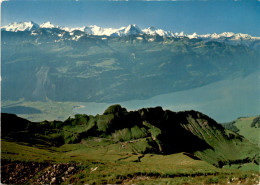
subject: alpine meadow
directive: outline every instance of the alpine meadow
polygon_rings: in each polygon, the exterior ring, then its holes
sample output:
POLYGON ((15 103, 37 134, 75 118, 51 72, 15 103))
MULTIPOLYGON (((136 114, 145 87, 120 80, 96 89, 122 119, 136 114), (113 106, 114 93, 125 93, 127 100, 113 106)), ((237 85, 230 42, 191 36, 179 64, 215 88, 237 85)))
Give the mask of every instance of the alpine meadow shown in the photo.
POLYGON ((86 0, 45 1, 41 0, 29 1, 10 0, 1 2, 1 151, 1 184, 191 184, 242 184, 255 185, 260 183, 260 125, 260 1, 235 1, 231 0, 215 1, 187 0, 168 1, 124 0, 120 1, 86 0))

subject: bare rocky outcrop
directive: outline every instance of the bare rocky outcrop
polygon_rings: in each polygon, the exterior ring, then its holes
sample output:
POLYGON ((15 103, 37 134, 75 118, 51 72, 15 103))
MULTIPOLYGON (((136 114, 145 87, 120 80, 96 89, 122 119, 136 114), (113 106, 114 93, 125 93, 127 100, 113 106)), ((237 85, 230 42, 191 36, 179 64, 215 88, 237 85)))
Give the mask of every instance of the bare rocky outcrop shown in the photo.
POLYGON ((61 184, 62 182, 66 182, 70 177, 78 171, 79 167, 81 164, 70 163, 56 164, 52 164, 45 162, 46 163, 30 162, 23 162, 15 161, 17 162, 2 161, 1 170, 1 183, 6 184, 24 184, 28 183, 39 184, 61 184))

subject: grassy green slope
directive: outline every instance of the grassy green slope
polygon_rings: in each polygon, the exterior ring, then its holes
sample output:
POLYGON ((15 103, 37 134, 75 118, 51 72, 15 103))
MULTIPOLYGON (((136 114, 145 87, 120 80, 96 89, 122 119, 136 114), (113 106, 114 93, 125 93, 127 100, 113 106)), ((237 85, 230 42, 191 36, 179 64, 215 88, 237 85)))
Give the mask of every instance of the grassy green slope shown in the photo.
POLYGON ((246 138, 252 142, 259 145, 257 146, 260 146, 260 128, 256 127, 251 127, 251 124, 256 117, 249 117, 247 118, 241 118, 237 119, 234 125, 239 129, 238 133, 246 138))
MULTIPOLYGON (((94 183, 99 184, 117 183, 136 184, 170 184, 213 184, 217 183, 224 184, 228 182, 235 184, 243 182, 245 184, 254 184, 258 182, 256 173, 248 172, 241 172, 237 170, 233 170, 219 169, 204 161, 199 160, 184 153, 178 153, 169 155, 147 154, 137 154, 130 152, 130 150, 121 148, 121 143, 113 144, 109 143, 106 139, 94 138, 91 140, 77 144, 65 144, 60 147, 34 146, 28 146, 28 143, 16 143, 4 140, 1 141, 2 147, 2 161, 15 164, 18 160, 25 164, 28 162, 59 164, 69 164, 76 163, 80 165, 79 170, 68 179, 65 183, 86 183, 90 184, 94 183), (97 168, 96 172, 91 170, 97 168)), ((28 181, 31 183, 36 182, 36 178, 32 178, 28 181)), ((44 170, 38 174, 44 173, 44 170)))
POLYGON ((81 163, 83 169, 85 169, 78 173, 84 174, 84 179, 80 179, 81 182, 96 183, 119 183, 125 179, 130 179, 135 176, 141 175, 142 176, 157 177, 176 176, 181 176, 211 175, 218 174, 220 170, 206 162, 199 160, 195 160, 191 158, 183 153, 174 154, 165 156, 153 154, 142 155, 129 152, 130 150, 122 148, 120 143, 114 144, 108 144, 106 140, 94 139, 93 140, 79 144, 66 144, 60 147, 46 147, 39 148, 30 146, 26 146, 26 143, 15 143, 4 140, 2 140, 2 160, 11 161, 44 162, 51 161, 51 163, 81 163), (99 167, 96 173, 89 173, 91 167, 99 167))
POLYGON ((196 156, 209 162, 214 164, 217 160, 218 162, 217 166, 221 166, 225 164, 234 163, 237 161, 245 159, 249 157, 257 159, 258 148, 253 144, 246 139, 232 131, 225 129, 219 125, 210 124, 210 119, 202 115, 197 113, 197 115, 189 116, 187 120, 188 120, 188 124, 184 124, 185 128, 190 130, 199 137, 207 142, 211 146, 213 146, 214 150, 208 149, 201 151, 195 152, 196 156), (226 162, 228 158, 229 162, 226 162))
POLYGON ((229 123, 224 123, 223 126, 228 129, 233 131, 243 136, 251 142, 260 146, 260 116, 256 116, 254 117, 243 117, 239 118, 236 120, 229 123))
POLYGON ((256 169, 256 165, 259 163, 257 158, 258 148, 239 135, 222 127, 213 120, 201 113, 194 111, 189 111, 176 113, 169 111, 164 111, 160 107, 141 109, 138 111, 129 112, 117 104, 108 108, 103 115, 90 116, 86 115, 75 115, 75 118, 69 118, 63 122, 57 121, 33 123, 21 118, 11 115, 2 114, 2 161, 12 163, 19 161, 32 161, 46 163, 79 163, 83 167, 77 173, 81 178, 76 177, 70 182, 107 183, 137 182, 150 179, 177 177, 189 177, 194 176, 193 185, 201 176, 205 177, 202 182, 210 181, 219 182, 226 181, 232 173, 240 176, 241 172, 216 168, 231 165, 234 169, 238 163, 238 168, 242 168, 246 170, 256 169), (223 174, 223 178, 210 180, 212 175, 218 175, 223 174), (95 168, 98 167, 98 172, 89 173, 90 168, 95 168))
POLYGON ((221 167, 225 164, 234 163, 238 161, 247 162, 258 160, 257 154, 258 148, 239 135, 226 129, 204 114, 194 111, 178 112, 164 111, 161 107, 141 109, 137 111, 128 112, 127 110, 119 105, 115 105, 108 108, 103 115, 90 116, 86 115, 75 115, 75 118, 69 118, 63 122, 59 121, 45 121, 37 123, 33 123, 10 115, 3 115, 3 126, 2 133, 4 138, 10 138, 15 141, 20 141, 51 146, 60 146, 64 144, 75 144, 89 141, 92 137, 97 138, 107 139, 108 145, 113 146, 118 143, 121 143, 123 149, 138 154, 156 153, 159 154, 171 154, 181 152, 187 152, 195 154, 197 157, 217 166, 221 167))

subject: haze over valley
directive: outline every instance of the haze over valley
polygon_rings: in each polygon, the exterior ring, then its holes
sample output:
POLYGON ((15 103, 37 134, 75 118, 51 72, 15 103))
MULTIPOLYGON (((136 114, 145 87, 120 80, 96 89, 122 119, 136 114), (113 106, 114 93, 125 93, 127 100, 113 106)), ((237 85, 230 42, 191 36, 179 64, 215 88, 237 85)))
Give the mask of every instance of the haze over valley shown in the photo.
MULTIPOLYGON (((90 102, 105 103, 106 107, 110 103, 118 103, 125 102, 126 108, 135 109, 156 104, 172 110, 197 109, 206 112, 219 121, 230 121, 239 116, 252 116, 259 112, 258 78, 260 55, 260 38, 246 34, 225 32, 221 34, 189 35, 182 33, 176 33, 150 27, 146 29, 141 29, 136 25, 131 25, 119 28, 103 28, 96 26, 87 26, 79 28, 73 28, 54 26, 49 22, 39 25, 31 21, 27 22, 10 24, 2 28, 2 99, 5 103, 9 100, 14 102, 19 100, 30 101, 76 102, 86 102, 86 108, 90 102), (202 95, 205 99, 199 98, 197 94, 202 95), (171 95, 173 101, 168 101, 171 95), (229 115, 222 115, 228 111, 229 115), (231 89, 228 93, 226 88, 231 89), (215 98, 205 98, 210 96, 215 98)), ((82 109, 94 114, 98 113, 105 107, 99 108, 97 104, 90 109, 82 109)), ((7 102, 3 108, 13 113, 19 113, 11 110, 7 102)))

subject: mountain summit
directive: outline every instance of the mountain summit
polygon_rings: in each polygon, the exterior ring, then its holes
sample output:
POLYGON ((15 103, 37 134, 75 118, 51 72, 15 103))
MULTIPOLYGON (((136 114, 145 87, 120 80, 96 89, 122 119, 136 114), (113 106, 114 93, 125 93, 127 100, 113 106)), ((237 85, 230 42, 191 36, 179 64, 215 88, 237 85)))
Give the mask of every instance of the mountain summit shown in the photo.
POLYGON ((31 31, 39 29, 41 27, 38 24, 32 21, 28 21, 30 22, 18 22, 20 23, 15 22, 6 26, 2 27, 2 30, 14 32, 21 31, 31 31))
POLYGON ((51 28, 49 29, 54 28, 56 27, 54 25, 50 23, 50 21, 46 22, 40 25, 41 28, 51 28))
POLYGON ((136 25, 134 24, 132 25, 130 25, 125 28, 126 29, 122 29, 124 30, 124 34, 127 35, 136 35, 142 33, 141 29, 136 25))
POLYGON ((169 31, 165 31, 161 29, 158 29, 152 26, 153 27, 148 27, 148 28, 141 30, 146 34, 153 35, 168 36, 168 37, 170 36, 174 36, 174 35, 173 33, 169 31))

